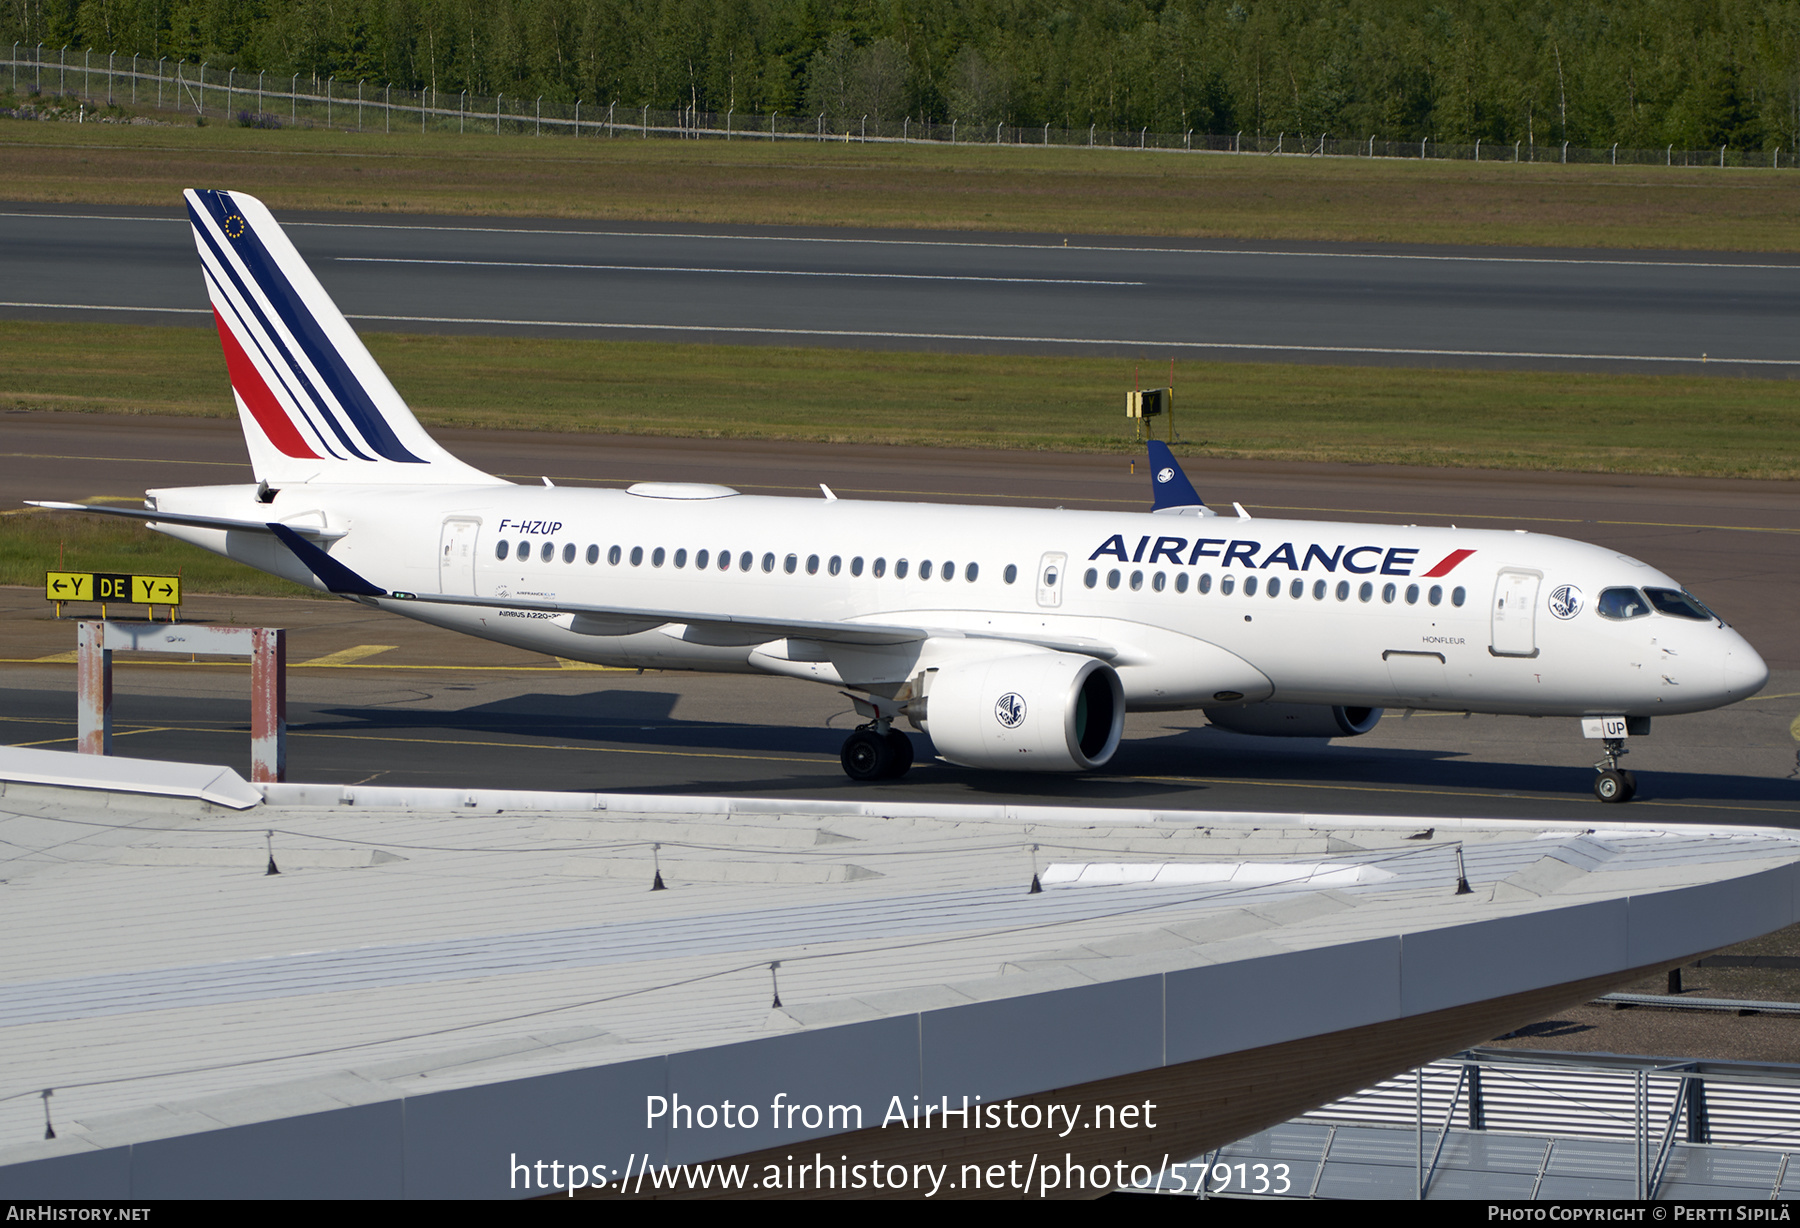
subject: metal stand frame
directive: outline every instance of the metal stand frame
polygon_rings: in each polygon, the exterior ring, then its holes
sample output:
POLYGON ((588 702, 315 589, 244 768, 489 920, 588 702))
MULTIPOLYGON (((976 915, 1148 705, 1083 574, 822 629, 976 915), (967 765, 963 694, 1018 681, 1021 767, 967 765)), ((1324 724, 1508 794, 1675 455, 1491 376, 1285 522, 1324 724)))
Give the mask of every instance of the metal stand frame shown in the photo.
POLYGON ((178 654, 250 656, 252 664, 251 779, 253 783, 283 782, 286 775, 285 663, 286 657, 285 629, 226 626, 180 625, 82 620, 78 625, 77 681, 78 697, 78 752, 89 754, 112 753, 112 654, 119 650, 178 654))

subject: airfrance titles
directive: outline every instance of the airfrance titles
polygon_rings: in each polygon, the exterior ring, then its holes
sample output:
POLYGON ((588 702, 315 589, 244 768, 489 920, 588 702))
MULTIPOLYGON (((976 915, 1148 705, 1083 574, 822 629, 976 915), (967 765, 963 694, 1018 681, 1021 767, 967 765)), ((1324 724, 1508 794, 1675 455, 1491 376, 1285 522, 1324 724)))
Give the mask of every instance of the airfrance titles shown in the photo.
MULTIPOLYGON (((1107 556, 1124 563, 1166 563, 1173 566, 1199 566, 1205 559, 1217 559, 1220 568, 1230 568, 1235 564, 1251 570, 1281 568, 1294 572, 1311 571, 1316 563, 1323 572, 1344 571, 1355 574, 1413 576, 1418 548, 1376 545, 1332 546, 1283 542, 1266 549, 1260 540, 1140 536, 1134 547, 1128 546, 1123 534, 1114 534, 1088 555, 1088 562, 1107 556)), ((1451 552, 1421 575, 1425 578, 1443 577, 1475 552, 1466 548, 1451 552)))

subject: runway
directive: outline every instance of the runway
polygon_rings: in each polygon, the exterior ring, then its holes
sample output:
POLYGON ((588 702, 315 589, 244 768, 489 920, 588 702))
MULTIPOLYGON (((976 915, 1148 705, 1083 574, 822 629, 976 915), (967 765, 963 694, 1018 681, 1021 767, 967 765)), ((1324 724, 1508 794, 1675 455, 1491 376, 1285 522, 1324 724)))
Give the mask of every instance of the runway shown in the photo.
MULTIPOLYGON (((1367 737, 1330 743, 1245 738, 1208 728, 1199 714, 1132 715, 1121 752, 1103 772, 1077 777, 980 773, 931 762, 874 793, 952 801, 1017 797, 1076 804, 1323 813, 1618 819, 1640 808, 1662 821, 1800 825, 1795 739, 1789 730, 1800 710, 1800 650, 1793 645, 1792 614, 1800 600, 1800 510, 1787 484, 1238 462, 1194 470, 1203 494, 1222 505, 1241 500, 1253 515, 1391 523, 1454 523, 1555 533, 1611 545, 1674 573, 1742 630, 1777 672, 1761 698, 1718 712, 1663 720, 1632 748, 1643 800, 1603 811, 1588 793, 1596 751, 1571 721, 1392 713, 1367 737)), ((786 679, 586 670, 336 602, 201 597, 184 609, 185 619, 289 626, 292 779, 594 790, 698 791, 776 796, 869 796, 842 778, 836 750, 853 718, 836 691, 786 679)), ((643 479, 719 481, 756 493, 814 495, 821 480, 845 498, 1143 508, 1149 479, 1116 457, 463 431, 439 433, 448 448, 481 467, 527 482, 618 484, 643 479)), ((0 499, 133 497, 149 487, 250 480, 235 422, 18 413, 5 417, 0 499)), ((121 665, 119 753, 232 764, 247 761, 247 674, 241 665, 121 665)), ((39 591, 0 589, 0 743, 66 745, 73 736, 73 664, 45 660, 73 649, 73 625, 53 622, 39 591)))
MULTIPOLYGON (((417 332, 609 337, 945 351, 1180 355, 1248 360, 1586 370, 1691 371, 1784 377, 1800 370, 1790 339, 1800 311, 1800 257, 1347 245, 632 225, 528 220, 289 214, 281 220, 334 299, 359 328, 417 332)), ((205 324, 210 318, 185 215, 179 211, 19 205, 0 205, 0 317, 205 324)))

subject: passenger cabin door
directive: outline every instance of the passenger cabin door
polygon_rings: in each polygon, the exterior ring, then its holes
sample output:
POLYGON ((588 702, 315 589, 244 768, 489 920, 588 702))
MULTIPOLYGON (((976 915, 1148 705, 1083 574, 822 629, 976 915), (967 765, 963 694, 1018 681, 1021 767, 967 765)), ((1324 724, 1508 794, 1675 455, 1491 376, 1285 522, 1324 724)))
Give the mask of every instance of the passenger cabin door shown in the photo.
POLYGON ((1059 607, 1061 603, 1061 594, 1064 586, 1067 557, 1066 553, 1054 552, 1042 555, 1037 582, 1037 602, 1041 607, 1052 608, 1059 607))
POLYGON ((1535 638, 1536 599, 1542 576, 1540 572, 1518 569, 1502 569, 1498 575, 1494 595, 1492 613, 1491 652, 1497 656, 1536 657, 1538 653, 1535 638))
POLYGON ((447 519, 443 525, 440 546, 439 573, 439 591, 448 594, 475 596, 475 545, 480 522, 473 519, 447 519))

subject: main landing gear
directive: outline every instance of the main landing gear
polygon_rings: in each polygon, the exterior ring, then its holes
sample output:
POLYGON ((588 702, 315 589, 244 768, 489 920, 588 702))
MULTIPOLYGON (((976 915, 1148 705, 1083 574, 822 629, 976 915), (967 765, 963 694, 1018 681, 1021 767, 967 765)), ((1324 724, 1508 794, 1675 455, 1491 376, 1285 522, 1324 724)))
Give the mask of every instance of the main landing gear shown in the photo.
POLYGON ((913 746, 906 734, 891 728, 883 732, 877 726, 886 722, 871 722, 859 727, 845 739, 840 756, 844 771, 854 781, 870 781, 899 778, 909 770, 914 760, 913 746))
POLYGON ((1594 765, 1598 774, 1593 786, 1596 797, 1603 803, 1621 803, 1630 801, 1635 794, 1637 785, 1634 773, 1618 768, 1618 760, 1628 752, 1623 739, 1609 738, 1604 740, 1604 756, 1594 765))

